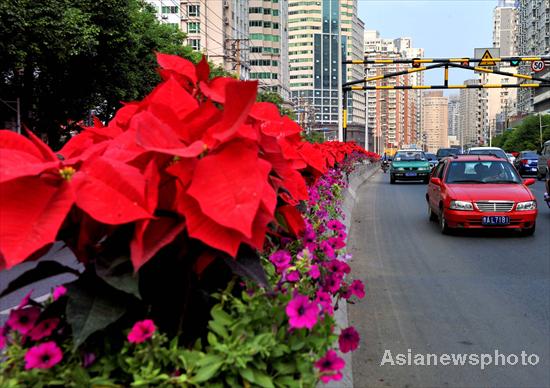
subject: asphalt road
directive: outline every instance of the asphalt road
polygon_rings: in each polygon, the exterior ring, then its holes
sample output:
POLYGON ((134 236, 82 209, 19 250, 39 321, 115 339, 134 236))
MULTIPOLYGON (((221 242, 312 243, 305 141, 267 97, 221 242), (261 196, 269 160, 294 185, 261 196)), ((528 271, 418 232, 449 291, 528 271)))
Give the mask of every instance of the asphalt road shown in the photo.
POLYGON ((522 237, 512 233, 491 233, 469 232, 447 236, 440 233, 437 224, 428 221, 425 199, 426 185, 414 183, 389 184, 389 174, 378 173, 357 190, 357 202, 352 217, 349 246, 354 258, 352 263, 353 273, 366 282, 366 298, 348 309, 350 324, 355 326, 362 336, 361 346, 353 356, 354 387, 509 387, 513 388, 550 387, 550 211, 542 200, 544 189, 542 181, 531 186, 539 202, 537 230, 533 237, 522 237), (479 365, 449 366, 399 366, 396 359, 398 352, 407 355, 410 348, 412 354, 492 354, 515 354, 520 357, 517 366, 488 366, 482 371, 479 365), (538 365, 521 366, 521 351, 539 356, 538 365), (396 365, 391 366, 390 355, 396 365))

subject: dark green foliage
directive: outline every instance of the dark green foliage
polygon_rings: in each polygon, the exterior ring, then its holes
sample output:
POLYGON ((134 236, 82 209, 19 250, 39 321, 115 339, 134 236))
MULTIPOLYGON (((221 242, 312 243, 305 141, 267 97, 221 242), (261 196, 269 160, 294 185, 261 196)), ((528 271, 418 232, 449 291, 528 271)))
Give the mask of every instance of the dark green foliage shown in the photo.
POLYGON ((519 125, 508 131, 506 131, 501 135, 494 137, 491 145, 502 148, 508 152, 528 150, 540 150, 540 125, 542 121, 542 142, 546 141, 550 139, 550 115, 543 115, 541 121, 538 115, 532 115, 523 120, 519 125))

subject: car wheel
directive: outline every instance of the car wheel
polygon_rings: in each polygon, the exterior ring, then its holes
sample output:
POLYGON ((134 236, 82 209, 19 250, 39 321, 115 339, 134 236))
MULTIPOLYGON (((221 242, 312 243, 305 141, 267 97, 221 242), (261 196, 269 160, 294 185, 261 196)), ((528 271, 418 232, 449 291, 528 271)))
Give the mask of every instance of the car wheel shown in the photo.
POLYGON ((521 230, 521 234, 524 236, 532 236, 535 232, 536 228, 536 224, 535 223, 532 227, 523 229, 521 230))
POLYGON ((437 221, 438 217, 437 216, 433 211, 431 207, 428 202, 428 210, 429 220, 430 222, 434 222, 437 221))
POLYGON ((394 184, 396 181, 394 175, 392 175, 394 174, 390 175, 390 184, 394 184))
POLYGON ((442 234, 447 234, 450 232, 450 228, 447 225, 446 219, 444 214, 444 210, 442 208, 439 217, 439 222, 440 230, 442 234))

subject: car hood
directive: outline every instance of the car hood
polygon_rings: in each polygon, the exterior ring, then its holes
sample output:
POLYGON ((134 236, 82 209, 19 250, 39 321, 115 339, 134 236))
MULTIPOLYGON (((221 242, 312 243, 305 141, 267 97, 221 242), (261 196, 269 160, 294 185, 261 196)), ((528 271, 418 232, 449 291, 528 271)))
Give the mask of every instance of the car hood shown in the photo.
POLYGON ((533 200, 534 197, 529 189, 522 184, 452 184, 447 186, 450 195, 453 199, 460 200, 476 201, 491 200, 512 200, 517 202, 533 200))
POLYGON ((410 167, 419 168, 429 168, 429 162, 427 161, 394 161, 392 164, 393 167, 398 168, 412 168, 410 167))

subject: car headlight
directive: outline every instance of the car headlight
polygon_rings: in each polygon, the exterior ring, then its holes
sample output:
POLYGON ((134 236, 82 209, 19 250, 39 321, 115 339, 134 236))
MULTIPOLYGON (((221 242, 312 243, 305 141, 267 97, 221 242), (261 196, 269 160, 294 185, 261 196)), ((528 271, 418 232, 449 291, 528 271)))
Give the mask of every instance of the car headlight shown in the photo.
POLYGON ((455 210, 472 211, 473 209, 473 205, 471 202, 465 201, 451 201, 450 205, 450 209, 455 210))
POLYGON ((394 170, 400 171, 404 171, 404 168, 402 167, 394 167, 393 166, 394 170))
POLYGON ((519 211, 523 211, 534 210, 537 208, 536 201, 526 201, 524 202, 519 202, 516 207, 516 210, 519 211))

